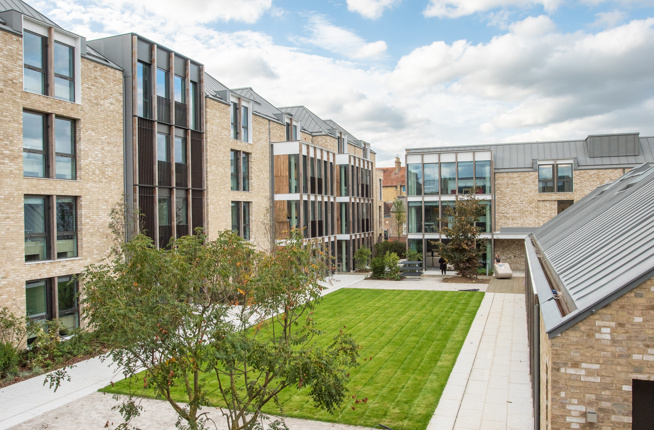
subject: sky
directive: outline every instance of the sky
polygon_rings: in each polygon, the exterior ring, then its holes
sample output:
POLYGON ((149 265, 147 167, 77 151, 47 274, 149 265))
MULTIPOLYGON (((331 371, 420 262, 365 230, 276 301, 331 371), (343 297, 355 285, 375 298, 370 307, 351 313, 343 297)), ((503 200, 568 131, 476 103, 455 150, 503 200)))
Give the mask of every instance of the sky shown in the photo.
POLYGON ((333 119, 357 138, 370 143, 380 167, 393 165, 396 154, 404 159, 404 149, 436 146, 582 139, 591 134, 638 132, 643 136, 654 136, 654 0, 181 0, 26 0, 59 25, 90 40, 132 31, 204 64, 207 72, 230 88, 251 87, 276 107, 304 105, 323 119, 333 119))

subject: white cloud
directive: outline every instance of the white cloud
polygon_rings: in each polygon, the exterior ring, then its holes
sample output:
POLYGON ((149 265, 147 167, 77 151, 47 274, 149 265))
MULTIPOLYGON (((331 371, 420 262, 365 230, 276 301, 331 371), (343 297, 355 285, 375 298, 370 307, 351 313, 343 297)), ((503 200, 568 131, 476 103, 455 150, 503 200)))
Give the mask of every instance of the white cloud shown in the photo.
POLYGON ((207 24, 189 25, 145 11, 96 3, 90 5, 79 0, 57 0, 35 6, 65 28, 90 39, 133 31, 203 63, 210 74, 232 88, 250 86, 276 106, 305 105, 322 118, 335 120, 358 138, 371 142, 382 165, 389 163, 406 147, 492 143, 497 142, 584 138, 587 134, 638 131, 643 135, 654 135, 651 113, 654 106, 654 19, 636 20, 605 30, 562 32, 547 16, 533 17, 507 25, 504 33, 486 42, 473 44, 465 40, 448 43, 437 41, 418 48, 403 57, 390 70, 355 59, 387 55, 384 41, 368 43, 353 32, 332 25, 324 19, 309 23, 317 28, 303 42, 339 55, 313 55, 305 48, 310 45, 281 46, 265 33, 254 31, 226 32, 207 24))
POLYGON ((386 9, 389 9, 400 3, 403 0, 347 0, 348 10, 354 12, 358 13, 364 17, 370 19, 376 19, 380 18, 386 9))
POLYGON ((296 40, 301 44, 308 43, 339 55, 353 59, 379 59, 387 52, 387 45, 385 41, 379 41, 368 43, 362 38, 353 32, 344 28, 333 25, 321 16, 314 15, 310 18, 306 29, 310 32, 311 38, 300 38, 296 40))
POLYGON ((480 12, 484 12, 498 8, 515 7, 531 7, 536 5, 540 5, 547 11, 552 11, 556 10, 562 0, 468 0, 430 0, 428 5, 422 13, 427 17, 435 17, 456 18, 480 12))
POLYGON ((627 13, 623 11, 613 10, 615 11, 603 12, 597 13, 595 22, 590 27, 605 28, 612 28, 616 26, 625 22, 628 17, 627 13))

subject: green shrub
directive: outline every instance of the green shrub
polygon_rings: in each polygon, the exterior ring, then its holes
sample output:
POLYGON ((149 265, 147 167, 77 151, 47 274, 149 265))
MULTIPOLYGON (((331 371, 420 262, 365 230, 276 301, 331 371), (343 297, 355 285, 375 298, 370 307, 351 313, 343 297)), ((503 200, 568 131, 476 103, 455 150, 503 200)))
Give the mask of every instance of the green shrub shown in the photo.
POLYGON ((395 253, 391 252, 387 252, 384 257, 384 263, 386 271, 385 276, 386 279, 395 280, 399 280, 401 276, 400 277, 399 256, 395 253))
POLYGON ((374 279, 384 279, 386 270, 385 262, 384 261, 384 257, 380 256, 371 259, 371 270, 372 272, 371 277, 374 279))
POLYGON ((19 356, 15 346, 10 343, 1 342, 0 345, 0 378, 4 378, 16 374, 18 369, 19 356))
POLYGON ((408 250, 410 251, 407 251, 406 257, 408 261, 422 261, 422 255, 420 252, 412 250, 408 250))
POLYGON ((401 241, 384 241, 378 243, 374 245, 373 252, 373 256, 377 257, 380 256, 384 256, 387 252, 391 252, 397 254, 401 258, 406 258, 406 244, 401 241))
POLYGON ((355 265, 355 270, 366 270, 369 263, 370 258, 371 254, 371 250, 366 246, 362 246, 356 251, 354 255, 355 265))

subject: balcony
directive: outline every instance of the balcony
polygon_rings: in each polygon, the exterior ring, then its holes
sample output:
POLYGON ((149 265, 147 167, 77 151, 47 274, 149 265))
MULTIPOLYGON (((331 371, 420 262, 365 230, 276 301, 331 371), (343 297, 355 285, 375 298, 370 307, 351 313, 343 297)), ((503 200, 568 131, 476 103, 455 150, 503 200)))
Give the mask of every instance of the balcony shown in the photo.
POLYGON ((175 102, 175 126, 187 128, 188 126, 187 115, 188 109, 188 105, 180 102, 175 102))
POLYGON ((170 124, 170 99, 161 96, 157 96, 157 121, 170 124))

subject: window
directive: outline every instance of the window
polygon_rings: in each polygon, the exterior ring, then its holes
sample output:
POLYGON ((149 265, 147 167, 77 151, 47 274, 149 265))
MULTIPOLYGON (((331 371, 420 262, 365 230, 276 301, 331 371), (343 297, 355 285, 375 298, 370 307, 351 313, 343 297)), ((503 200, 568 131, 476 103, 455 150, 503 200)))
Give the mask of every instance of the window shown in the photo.
POLYGON ((232 230, 233 232, 247 240, 250 240, 250 202, 231 202, 231 208, 232 230))
POLYGON ((186 103, 186 82, 185 78, 177 75, 174 75, 174 102, 175 108, 175 125, 186 128, 188 123, 187 119, 188 111, 188 107, 186 103))
POLYGON ((188 200, 184 192, 179 189, 176 194, 176 203, 175 207, 176 223, 176 233, 177 237, 188 235, 188 200))
POLYGON ((425 216, 425 227, 424 229, 426 233, 435 233, 439 231, 439 206, 438 202, 425 202, 424 206, 425 216))
POLYGON ((64 100, 71 101, 75 100, 74 64, 74 48, 59 42, 55 42, 54 47, 54 75, 55 97, 64 100))
POLYGON ((171 206, 170 189, 159 188, 158 193, 158 215, 159 237, 159 247, 164 248, 168 246, 171 238, 172 238, 172 219, 171 206))
POLYGON ((472 190, 474 180, 473 175, 473 161, 461 161, 457 163, 458 177, 458 194, 470 194, 472 190))
POLYGON ((299 193, 298 182, 298 177, 299 173, 298 166, 298 162, 299 154, 292 154, 288 156, 289 164, 289 193, 299 193))
POLYGON ((286 141, 297 141, 298 139, 298 128, 297 124, 294 124, 292 120, 289 122, 285 122, 285 127, 286 141))
POLYGON ((199 109, 198 102, 199 104, 198 93, 198 83, 191 81, 190 86, 190 120, 191 122, 190 127, 194 130, 199 130, 199 123, 200 125, 199 116, 199 109))
POLYGON ((422 202, 408 202, 408 228, 409 233, 422 233, 422 202))
POLYGON ((76 197, 74 197, 25 196, 24 201, 25 257, 25 261, 43 261, 52 259, 52 242, 55 246, 54 252, 57 259, 73 258, 78 256, 77 237, 76 197), (53 241, 50 225, 50 221, 54 218, 56 222, 56 239, 53 241), (53 206, 55 213, 50 213, 53 206), (51 199, 54 199, 54 205, 51 204, 51 199))
POLYGON ((30 281, 26 283, 26 309, 27 317, 36 321, 43 321, 55 319, 59 319, 66 331, 76 329, 79 325, 78 284, 76 280, 72 275, 53 278, 30 281))
POLYGON ((243 103, 240 99, 231 101, 231 118, 230 122, 231 128, 231 137, 234 139, 246 142, 250 142, 250 114, 249 107, 243 103))
POLYGON ((441 194, 456 194, 456 163, 452 162, 440 163, 441 169, 441 194))
POLYGON ((632 379, 632 430, 640 430, 651 429, 651 425, 654 420, 654 410, 651 405, 654 404, 654 381, 632 379))
POLYGON ((186 139, 183 137, 175 136, 174 142, 175 144, 175 182, 177 187, 186 187, 188 183, 188 179, 187 176, 188 172, 187 165, 187 148, 186 139))
POLYGON ((163 186, 171 186, 171 175, 172 167, 170 157, 170 138, 168 134, 162 133, 157 133, 157 156, 158 178, 158 185, 163 186))
POLYGON ((152 117, 151 94, 151 84, 150 65, 139 61, 137 64, 137 115, 141 117, 151 119, 152 117))
POLYGON ((407 168, 408 174, 408 195, 413 196, 418 195, 422 195, 422 164, 408 164, 407 168))
POLYGON ((28 31, 24 31, 23 38, 24 70, 24 90, 40 94, 46 94, 46 44, 47 38, 28 31))
POLYGON ((72 180, 76 179, 75 130, 75 121, 59 117, 24 111, 23 116, 23 163, 24 177, 52 178, 54 172, 54 178, 72 180), (48 138, 48 122, 53 119, 54 123, 54 148, 52 148, 48 138), (48 154, 54 149, 54 166, 50 166, 50 159, 48 154))
POLYGON ((157 118, 159 122, 170 123, 170 110, 169 87, 169 73, 165 70, 157 68, 156 82, 157 98, 157 118))
POLYGON ((25 241, 25 261, 41 261, 50 259, 49 248, 50 250, 49 233, 49 206, 48 208, 49 198, 42 196, 26 196, 24 200, 24 219, 25 241))
POLYGON ((483 161, 475 161, 475 186, 477 189, 477 193, 484 194, 491 194, 491 176, 490 161, 485 160, 483 161))
POLYGON ((230 153, 230 161, 231 183, 231 190, 236 191, 249 191, 249 161, 250 153, 233 150, 230 153))
POLYGON ((186 85, 185 78, 177 75, 174 75, 174 96, 176 102, 186 104, 186 85))
POLYGON ((573 192, 573 173, 572 164, 543 164, 538 166, 539 193, 558 192, 573 192))
POLYGON ((438 171, 439 165, 435 163, 424 164, 424 195, 439 195, 438 171))
POLYGON ((47 135, 46 116, 39 114, 28 112, 23 112, 23 165, 25 177, 48 177, 47 148, 47 135))
POLYGON ((56 213, 57 241, 56 250, 58 259, 72 258, 77 256, 77 238, 76 205, 76 201, 74 197, 56 197, 56 213))

